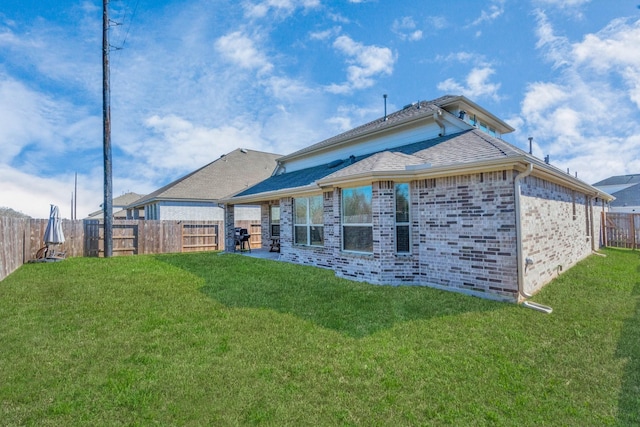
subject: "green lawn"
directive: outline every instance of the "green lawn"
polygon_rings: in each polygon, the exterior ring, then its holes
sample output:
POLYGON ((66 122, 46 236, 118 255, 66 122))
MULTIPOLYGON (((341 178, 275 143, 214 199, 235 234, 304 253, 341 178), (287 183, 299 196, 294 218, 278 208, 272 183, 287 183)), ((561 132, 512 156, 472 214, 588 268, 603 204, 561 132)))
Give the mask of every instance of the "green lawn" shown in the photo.
POLYGON ((197 426, 239 425, 310 426, 358 425, 367 426, 443 425, 568 426, 640 426, 640 256, 637 252, 609 249, 606 257, 593 256, 562 275, 533 299, 554 309, 551 315, 517 306, 427 288, 374 286, 335 278, 333 272, 229 254, 208 253, 126 257, 106 259, 74 258, 57 263, 25 265, 0 283, 0 425, 68 426, 156 425, 197 426))

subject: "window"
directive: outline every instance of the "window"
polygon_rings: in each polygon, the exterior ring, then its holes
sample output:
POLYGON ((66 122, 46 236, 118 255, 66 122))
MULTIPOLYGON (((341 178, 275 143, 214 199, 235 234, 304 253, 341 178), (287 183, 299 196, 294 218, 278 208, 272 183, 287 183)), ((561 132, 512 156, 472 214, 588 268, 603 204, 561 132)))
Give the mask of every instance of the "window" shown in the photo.
POLYGON ((373 252, 373 226, 372 203, 372 186, 364 186, 355 188, 345 189, 342 190, 342 218, 343 250, 361 252, 373 252))
POLYGON ((270 208, 270 229, 271 237, 280 237, 280 205, 271 205, 270 208))
POLYGON ((396 207, 395 211, 396 251, 398 253, 410 253, 410 240, 409 197, 409 183, 401 183, 395 185, 395 201, 396 207))
POLYGON ((324 246, 323 205, 322 195, 305 198, 298 198, 294 199, 294 243, 298 245, 324 246))

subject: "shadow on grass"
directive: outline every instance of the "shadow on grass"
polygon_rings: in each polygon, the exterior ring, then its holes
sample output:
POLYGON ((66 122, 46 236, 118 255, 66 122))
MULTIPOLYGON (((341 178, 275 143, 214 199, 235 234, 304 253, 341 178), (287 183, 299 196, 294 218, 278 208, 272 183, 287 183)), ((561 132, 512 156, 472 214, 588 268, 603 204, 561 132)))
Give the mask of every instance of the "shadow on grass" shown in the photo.
MULTIPOLYGON (((620 393, 618 413, 618 424, 622 426, 640 426, 640 281, 635 286, 632 295, 636 297, 637 301, 633 316, 625 321, 618 346, 618 356, 629 360, 625 371, 620 393)), ((640 273, 640 267, 637 268, 639 275, 640 273)))
POLYGON ((160 260, 183 269, 204 279, 203 293, 228 307, 261 308, 287 313, 321 326, 355 338, 364 337, 389 328, 400 322, 455 315, 468 312, 487 311, 506 307, 503 303, 417 286, 379 286, 336 278, 333 271, 329 270, 274 261, 224 254, 205 253, 165 256, 157 256, 160 260))

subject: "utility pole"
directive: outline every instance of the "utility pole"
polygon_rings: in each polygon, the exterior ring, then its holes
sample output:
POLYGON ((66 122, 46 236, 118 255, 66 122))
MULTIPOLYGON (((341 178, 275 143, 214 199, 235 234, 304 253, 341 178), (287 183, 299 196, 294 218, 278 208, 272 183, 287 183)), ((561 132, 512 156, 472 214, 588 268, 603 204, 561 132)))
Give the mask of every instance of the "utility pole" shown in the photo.
POLYGON ((108 8, 109 0, 103 0, 103 140, 104 162, 104 198, 103 205, 104 227, 104 257, 111 257, 113 253, 112 239, 113 233, 112 178, 111 131, 110 108, 110 95, 109 52, 110 49, 108 36, 109 24, 108 8))

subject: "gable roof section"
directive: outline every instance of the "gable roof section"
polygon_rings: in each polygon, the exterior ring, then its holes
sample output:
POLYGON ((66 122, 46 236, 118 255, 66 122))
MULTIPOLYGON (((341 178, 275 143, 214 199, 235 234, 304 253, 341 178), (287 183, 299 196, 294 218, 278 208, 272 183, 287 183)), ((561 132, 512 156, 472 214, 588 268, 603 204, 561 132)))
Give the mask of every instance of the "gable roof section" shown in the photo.
POLYGON ((351 166, 327 176, 322 183, 326 183, 362 174, 398 171, 404 171, 413 166, 423 165, 431 167, 447 166, 468 163, 495 160, 500 160, 512 157, 517 158, 524 156, 525 152, 499 139, 492 137, 481 131, 473 129, 455 134, 403 146, 370 156, 377 159, 374 163, 371 159, 363 160, 351 166))
POLYGON ((332 137, 279 158, 281 162, 285 162, 289 160, 332 148, 340 145, 346 142, 363 136, 390 129, 413 121, 430 118, 441 109, 456 108, 459 106, 465 106, 465 108, 471 108, 486 116, 490 121, 500 127, 503 133, 512 132, 513 128, 481 107, 466 98, 463 96, 446 95, 430 101, 421 101, 409 105, 400 110, 332 137))
POLYGON ((193 201, 214 202, 224 197, 232 195, 270 176, 276 167, 276 161, 281 155, 245 149, 236 149, 212 162, 170 183, 130 204, 128 208, 139 207, 157 201, 193 201))
POLYGON ((333 162, 287 173, 272 176, 250 188, 237 194, 236 197, 243 197, 279 191, 309 188, 318 189, 317 182, 323 180, 337 180, 352 176, 374 172, 384 172, 403 171, 409 166, 415 166, 427 164, 434 166, 443 166, 453 164, 524 156, 525 152, 499 139, 490 136, 481 131, 474 129, 411 144, 371 154, 342 160, 341 163, 333 162))

